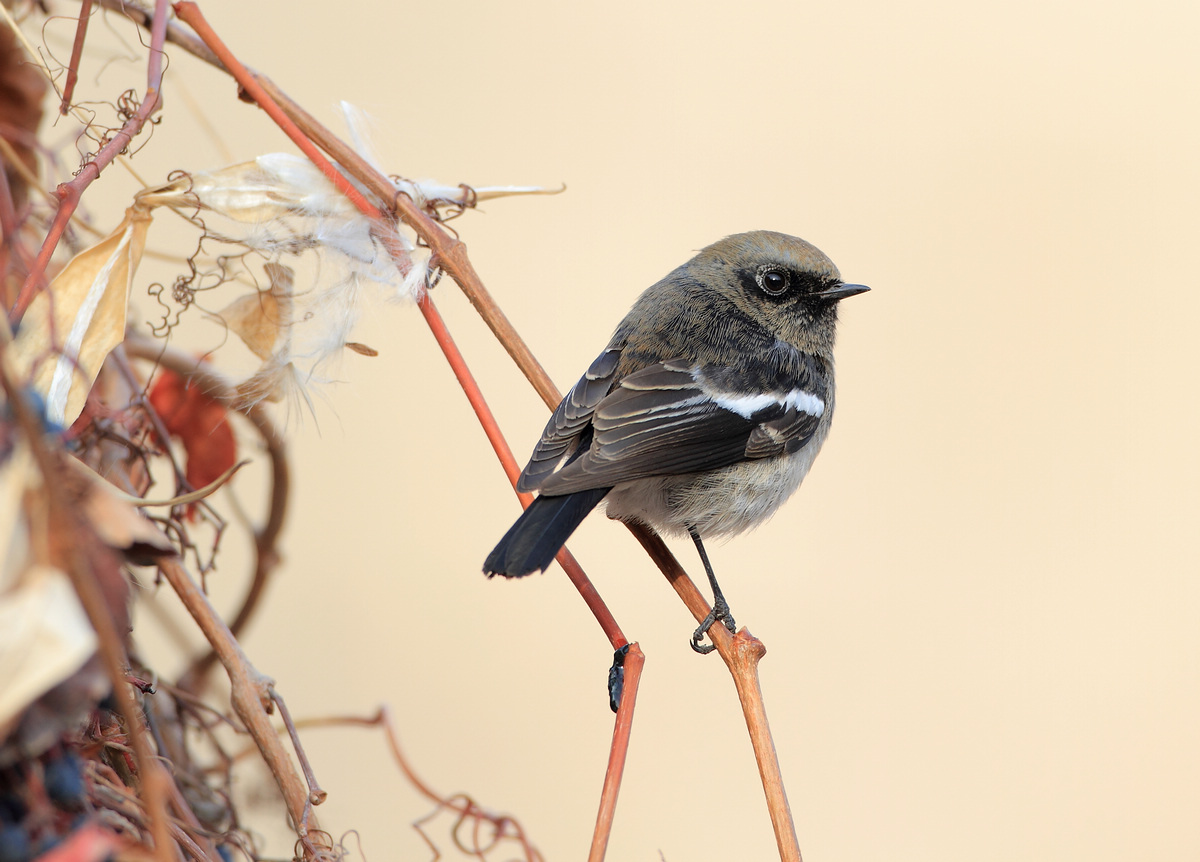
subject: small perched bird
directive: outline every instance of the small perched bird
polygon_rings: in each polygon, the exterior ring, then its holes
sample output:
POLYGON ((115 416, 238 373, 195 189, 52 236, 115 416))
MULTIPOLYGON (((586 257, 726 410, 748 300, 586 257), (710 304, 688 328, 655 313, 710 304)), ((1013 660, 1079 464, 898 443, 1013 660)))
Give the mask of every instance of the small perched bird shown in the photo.
POLYGON ((713 650, 701 641, 716 620, 736 629, 701 540, 734 535, 766 521, 800 485, 828 434, 834 407, 833 350, 839 301, 870 288, 844 283, 830 258, 804 240, 777 232, 756 231, 730 236, 707 247, 642 294, 603 351, 555 410, 519 479, 516 489, 540 493, 485 560, 485 574, 517 577, 545 570, 584 517, 603 500, 610 518, 641 523, 666 534, 688 534, 697 546, 714 594, 713 610, 692 635, 692 647, 701 653, 713 650))

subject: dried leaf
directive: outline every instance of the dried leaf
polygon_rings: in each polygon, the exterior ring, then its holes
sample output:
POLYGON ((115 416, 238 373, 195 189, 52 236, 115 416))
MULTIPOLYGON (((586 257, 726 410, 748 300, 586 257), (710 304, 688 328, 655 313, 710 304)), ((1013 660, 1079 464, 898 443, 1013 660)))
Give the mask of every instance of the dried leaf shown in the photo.
POLYGON ((237 334, 254 354, 264 361, 270 360, 282 331, 291 324, 294 273, 290 268, 274 263, 267 263, 264 268, 273 283, 270 290, 257 292, 239 298, 218 312, 219 317, 237 334))
POLYGON ((129 208, 120 227, 107 238, 73 258, 62 272, 30 303, 13 344, 15 363, 27 373, 33 371, 32 386, 44 397, 48 419, 64 426, 70 425, 80 413, 104 359, 113 348, 123 340, 131 279, 140 261, 151 217, 147 210, 136 206, 129 208))
POLYGON ((145 207, 166 206, 184 210, 206 208, 243 223, 259 224, 297 214, 335 216, 358 216, 358 211, 312 162, 302 156, 274 153, 211 172, 199 172, 182 176, 173 182, 139 192, 134 200, 145 207))
POLYGON ((158 555, 175 553, 176 549, 164 533, 131 505, 118 497, 109 483, 81 462, 71 459, 70 464, 79 476, 86 481, 86 488, 82 496, 83 513, 103 542, 113 549, 125 552, 126 556, 138 561, 158 555))
POLYGON ((265 361, 270 358, 279 339, 281 328, 284 324, 280 317, 281 312, 279 300, 273 292, 268 291, 240 298, 219 313, 254 354, 265 361))
MULTIPOLYGON (((60 521, 49 514, 42 473, 36 468, 27 442, 20 438, 9 456, 0 463, 0 539, 5 545, 4 565, 0 573, 0 739, 7 742, 0 749, 0 763, 4 760, 6 748, 36 754, 57 740, 62 733, 71 730, 79 716, 76 703, 93 704, 107 689, 107 679, 101 672, 99 682, 87 671, 96 646, 94 631, 58 558, 60 521)), ((118 606, 109 605, 116 618, 121 618, 128 591, 120 571, 118 589, 102 580, 106 600, 116 591, 118 606)), ((97 576, 109 574, 101 564, 97 576)), ((81 539, 76 533, 69 541, 81 539)))
MULTIPOLYGON (((215 481, 236 462, 237 449, 233 429, 228 421, 226 406, 194 386, 189 386, 184 379, 170 370, 165 369, 160 371, 149 397, 151 404, 161 417, 168 432, 182 442, 186 455, 186 477, 192 488, 201 488, 215 481)), ((188 511, 193 512, 196 504, 189 504, 188 511)))
POLYGON ((66 574, 51 566, 35 565, 25 572, 20 586, 0 597, 0 726, 4 726, 19 716, 27 706, 80 668, 95 651, 96 641, 94 631, 66 574))
POLYGON ((4 551, 0 561, 0 594, 17 582, 21 571, 25 565, 29 547, 28 527, 24 503, 26 490, 41 483, 28 444, 19 437, 13 450, 0 466, 0 547, 4 551))
POLYGON ((378 351, 364 344, 356 342, 346 342, 345 347, 361 355, 371 357, 376 357, 379 355, 378 351))

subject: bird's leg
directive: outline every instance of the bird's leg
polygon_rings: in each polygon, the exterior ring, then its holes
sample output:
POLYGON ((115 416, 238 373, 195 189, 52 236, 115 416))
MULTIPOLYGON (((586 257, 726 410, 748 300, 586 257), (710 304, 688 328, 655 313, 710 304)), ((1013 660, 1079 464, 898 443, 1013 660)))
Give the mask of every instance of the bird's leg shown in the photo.
POLYGON ((721 621, 731 633, 736 633, 736 624, 719 586, 698 532, 694 526, 688 525, 688 532, 695 543, 712 589, 714 598, 712 609, 692 635, 691 646, 697 653, 706 654, 716 649, 714 643, 703 644, 702 642, 708 631, 715 622, 721 621))

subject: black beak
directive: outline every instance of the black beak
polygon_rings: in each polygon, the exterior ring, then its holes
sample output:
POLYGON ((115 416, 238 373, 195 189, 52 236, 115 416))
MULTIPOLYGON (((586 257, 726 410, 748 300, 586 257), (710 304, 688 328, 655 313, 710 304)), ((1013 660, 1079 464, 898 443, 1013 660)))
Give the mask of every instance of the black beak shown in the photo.
POLYGON ((839 284, 815 293, 812 295, 828 301, 837 301, 869 291, 869 287, 859 284, 839 284))

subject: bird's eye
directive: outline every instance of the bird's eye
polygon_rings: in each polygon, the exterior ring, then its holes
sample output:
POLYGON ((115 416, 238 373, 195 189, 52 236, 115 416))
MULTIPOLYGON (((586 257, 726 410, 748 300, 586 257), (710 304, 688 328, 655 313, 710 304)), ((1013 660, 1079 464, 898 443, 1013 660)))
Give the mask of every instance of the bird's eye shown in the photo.
POLYGON ((756 273, 756 281, 759 287, 767 294, 773 296, 779 296, 787 290, 790 284, 790 278, 787 270, 769 264, 760 266, 756 273))

